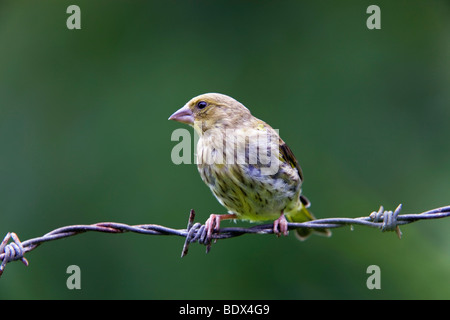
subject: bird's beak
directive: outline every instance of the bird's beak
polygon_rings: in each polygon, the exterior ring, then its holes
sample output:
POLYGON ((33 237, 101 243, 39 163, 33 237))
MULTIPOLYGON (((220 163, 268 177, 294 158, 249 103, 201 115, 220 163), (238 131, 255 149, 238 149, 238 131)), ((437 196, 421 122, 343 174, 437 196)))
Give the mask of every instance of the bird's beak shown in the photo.
POLYGON ((172 120, 191 125, 195 124, 194 123, 194 116, 191 110, 188 106, 189 105, 186 105, 180 109, 170 116, 168 120, 172 120))

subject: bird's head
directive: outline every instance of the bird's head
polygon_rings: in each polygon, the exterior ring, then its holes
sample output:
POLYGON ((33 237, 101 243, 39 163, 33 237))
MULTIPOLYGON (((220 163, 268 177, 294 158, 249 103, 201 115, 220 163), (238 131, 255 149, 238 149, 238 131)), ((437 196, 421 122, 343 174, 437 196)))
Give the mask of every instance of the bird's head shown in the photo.
POLYGON ((246 107, 236 100, 226 95, 217 93, 207 93, 195 97, 188 101, 184 106, 169 117, 169 120, 173 120, 193 126, 196 131, 201 134, 210 129, 223 129, 232 128, 241 124, 252 117, 251 116, 250 112, 246 107))

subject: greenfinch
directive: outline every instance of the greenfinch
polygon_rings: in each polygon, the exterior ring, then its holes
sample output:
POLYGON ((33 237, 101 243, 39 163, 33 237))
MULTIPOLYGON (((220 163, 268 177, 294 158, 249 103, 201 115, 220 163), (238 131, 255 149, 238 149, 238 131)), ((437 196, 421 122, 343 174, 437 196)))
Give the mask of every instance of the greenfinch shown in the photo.
MULTIPOLYGON (((177 121, 192 126, 199 136, 197 147, 197 166, 202 179, 208 186, 219 202, 228 210, 228 214, 211 214, 205 223, 208 238, 211 239, 212 234, 219 231, 220 222, 225 219, 234 219, 255 221, 273 220, 273 231, 277 236, 288 234, 288 222, 306 222, 316 219, 308 209, 310 202, 302 194, 303 173, 292 151, 279 136, 277 131, 263 121, 253 116, 245 106, 236 100, 226 95, 217 93, 206 93, 193 98, 180 109, 170 116, 169 120, 177 121)), ((294 230, 298 239, 303 240, 309 236, 313 229, 299 228, 294 230)), ((315 229, 314 232, 327 236, 332 235, 328 229, 315 229)))

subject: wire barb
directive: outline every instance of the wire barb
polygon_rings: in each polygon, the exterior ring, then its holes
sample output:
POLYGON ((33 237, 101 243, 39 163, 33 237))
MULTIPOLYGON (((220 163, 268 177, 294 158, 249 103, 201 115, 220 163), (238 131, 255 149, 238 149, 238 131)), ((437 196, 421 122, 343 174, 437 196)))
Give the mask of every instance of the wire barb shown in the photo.
MULTIPOLYGON (((205 245, 207 254, 211 247, 212 242, 218 239, 226 239, 248 234, 273 234, 273 224, 265 224, 255 225, 248 228, 237 227, 223 228, 213 233, 211 239, 207 235, 207 229, 200 223, 194 223, 195 217, 195 211, 191 209, 186 229, 175 229, 153 224, 136 225, 132 226, 123 223, 105 222, 88 225, 75 225, 58 228, 42 236, 21 242, 15 233, 9 232, 0 244, 0 278, 7 263, 12 261, 21 260, 25 265, 29 265, 24 254, 35 249, 42 243, 68 237, 87 232, 118 233, 131 232, 150 235, 174 235, 186 238, 185 239, 181 255, 183 257, 188 253, 189 245, 194 242, 205 245)), ((399 226, 415 222, 419 220, 439 219, 450 216, 450 206, 438 208, 417 214, 399 214, 403 205, 399 205, 394 211, 385 211, 383 207, 367 216, 356 218, 328 218, 299 223, 288 222, 288 229, 307 228, 315 229, 334 228, 349 226, 359 225, 378 228, 382 231, 395 231, 400 239, 402 234, 399 226)))
POLYGON ((0 276, 2 275, 5 267, 7 263, 12 261, 21 260, 28 267, 28 260, 23 256, 24 252, 24 249, 18 237, 15 233, 8 232, 3 240, 0 245, 0 253, 2 256, 2 262, 0 265, 0 276), (12 238, 14 242, 8 243, 11 238, 12 238))
POLYGON ((373 212, 368 216, 375 222, 383 221, 382 225, 380 227, 383 232, 388 231, 395 231, 399 239, 401 239, 402 234, 398 225, 397 218, 402 207, 402 204, 399 204, 397 208, 396 208, 394 212, 390 211, 384 211, 383 205, 382 207, 381 205, 378 211, 379 212, 373 212))

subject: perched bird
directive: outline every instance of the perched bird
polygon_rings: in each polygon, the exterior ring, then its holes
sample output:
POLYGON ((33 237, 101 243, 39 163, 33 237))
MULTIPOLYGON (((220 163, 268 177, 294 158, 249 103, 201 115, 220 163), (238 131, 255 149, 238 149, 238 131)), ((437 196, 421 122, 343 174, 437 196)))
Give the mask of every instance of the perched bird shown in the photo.
MULTIPOLYGON (((173 120, 193 126, 199 137, 197 148, 197 166, 202 179, 209 187, 219 202, 228 209, 228 214, 211 214, 205 225, 210 240, 213 232, 218 232, 221 220, 237 219, 253 221, 274 220, 273 230, 276 235, 288 235, 288 222, 304 222, 316 219, 308 209, 310 202, 301 193, 303 178, 302 170, 291 150, 272 127, 263 121, 254 117, 244 105, 227 95, 216 93, 206 93, 193 98, 180 109, 170 116, 169 120, 173 120)), ((300 228, 295 230, 298 238, 303 241, 310 235, 312 229, 300 228)), ((315 232, 327 236, 332 235, 328 229, 314 229, 315 232)))

